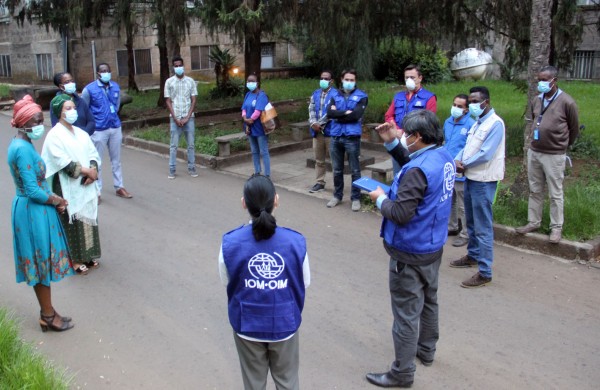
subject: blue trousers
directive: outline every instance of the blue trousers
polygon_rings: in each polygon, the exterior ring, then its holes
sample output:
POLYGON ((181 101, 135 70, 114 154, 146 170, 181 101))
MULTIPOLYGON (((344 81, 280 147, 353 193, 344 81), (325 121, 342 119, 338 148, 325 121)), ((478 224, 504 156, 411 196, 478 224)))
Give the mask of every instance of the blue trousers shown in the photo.
POLYGON ((465 180, 464 195, 465 213, 469 238, 467 250, 470 257, 477 260, 480 274, 485 277, 492 278, 493 249, 494 238, 493 227, 493 217, 492 206, 497 186, 497 182, 480 182, 467 179, 465 180))

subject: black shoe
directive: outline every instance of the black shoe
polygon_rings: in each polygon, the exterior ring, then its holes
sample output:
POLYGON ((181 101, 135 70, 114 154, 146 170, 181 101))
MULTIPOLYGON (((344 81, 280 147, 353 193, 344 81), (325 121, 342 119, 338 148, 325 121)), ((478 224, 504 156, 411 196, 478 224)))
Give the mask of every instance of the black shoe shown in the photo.
POLYGON ((365 378, 371 383, 377 386, 382 387, 388 388, 393 387, 404 388, 408 388, 412 387, 413 380, 408 381, 404 381, 400 380, 396 377, 390 372, 384 373, 368 373, 365 378))
POLYGON ((456 229, 458 230, 448 230, 448 236, 456 236, 460 233, 460 229, 456 229))
POLYGON ((434 360, 433 359, 429 360, 425 359, 419 355, 417 354, 416 356, 419 361, 425 366, 428 367, 432 365, 434 360))
POLYGON ((317 183, 309 190, 309 193, 315 193, 323 191, 325 188, 325 186, 323 184, 317 183))

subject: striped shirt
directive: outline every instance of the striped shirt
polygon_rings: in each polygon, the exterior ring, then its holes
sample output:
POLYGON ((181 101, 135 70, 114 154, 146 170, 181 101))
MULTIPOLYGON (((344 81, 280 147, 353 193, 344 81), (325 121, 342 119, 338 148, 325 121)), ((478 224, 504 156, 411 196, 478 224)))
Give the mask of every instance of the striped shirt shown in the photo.
POLYGON ((197 96, 197 88, 196 83, 192 78, 185 76, 181 77, 173 76, 168 78, 165 84, 164 97, 171 100, 176 119, 181 119, 187 116, 190 111, 191 105, 191 96, 197 96))

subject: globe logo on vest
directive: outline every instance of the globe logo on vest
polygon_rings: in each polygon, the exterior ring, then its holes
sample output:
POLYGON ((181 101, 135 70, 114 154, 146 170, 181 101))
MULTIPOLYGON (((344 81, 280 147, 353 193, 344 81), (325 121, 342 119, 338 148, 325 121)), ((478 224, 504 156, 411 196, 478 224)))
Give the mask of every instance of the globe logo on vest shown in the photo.
POLYGON ((448 162, 444 165, 444 178, 445 190, 450 192, 453 190, 454 186, 455 171, 452 163, 448 162))
POLYGON ((248 268, 251 274, 257 279, 263 278, 264 279, 274 279, 281 275, 285 267, 285 263, 282 258, 278 253, 274 252, 278 259, 267 253, 257 253, 248 261, 248 268))

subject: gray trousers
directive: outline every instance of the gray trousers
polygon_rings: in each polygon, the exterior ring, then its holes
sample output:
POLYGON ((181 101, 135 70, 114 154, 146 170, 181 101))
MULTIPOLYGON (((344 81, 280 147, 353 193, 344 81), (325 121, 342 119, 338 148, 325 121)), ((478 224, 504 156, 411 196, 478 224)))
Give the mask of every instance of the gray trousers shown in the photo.
POLYGON ((234 340, 238 352, 243 380, 245 390, 262 390, 266 389, 268 371, 271 370, 271 375, 278 390, 299 390, 299 378, 298 374, 299 366, 299 336, 297 331, 293 337, 287 340, 278 342, 263 342, 251 341, 241 338, 234 331, 234 340))
POLYGON ((563 204, 563 186, 565 166, 565 154, 554 155, 541 153, 528 149, 528 179, 530 192, 528 206, 528 221, 533 224, 538 226, 541 224, 544 201, 545 196, 544 191, 544 183, 548 188, 550 204, 550 229, 561 229, 564 221, 563 204))
POLYGON ((440 257, 434 263, 424 266, 419 266, 406 264, 390 259, 389 283, 391 298, 391 304, 394 320, 392 332, 395 354, 395 360, 392 364, 391 370, 399 380, 413 381, 416 369, 415 358, 417 354, 425 360, 433 360, 439 335, 437 294, 438 286, 439 269, 442 257, 440 252, 440 257))
POLYGON ((316 137, 313 138, 313 148, 315 159, 315 163, 316 183, 320 184, 325 185, 326 166, 326 159, 329 152, 329 137, 323 136, 322 132, 317 132, 316 137))
POLYGON ((467 225, 466 221, 464 203, 464 181, 455 181, 454 186, 452 204, 451 213, 448 226, 448 231, 454 231, 458 230, 459 224, 460 219, 462 223, 462 229, 460 233, 459 232, 459 237, 466 238, 468 239, 467 225))

